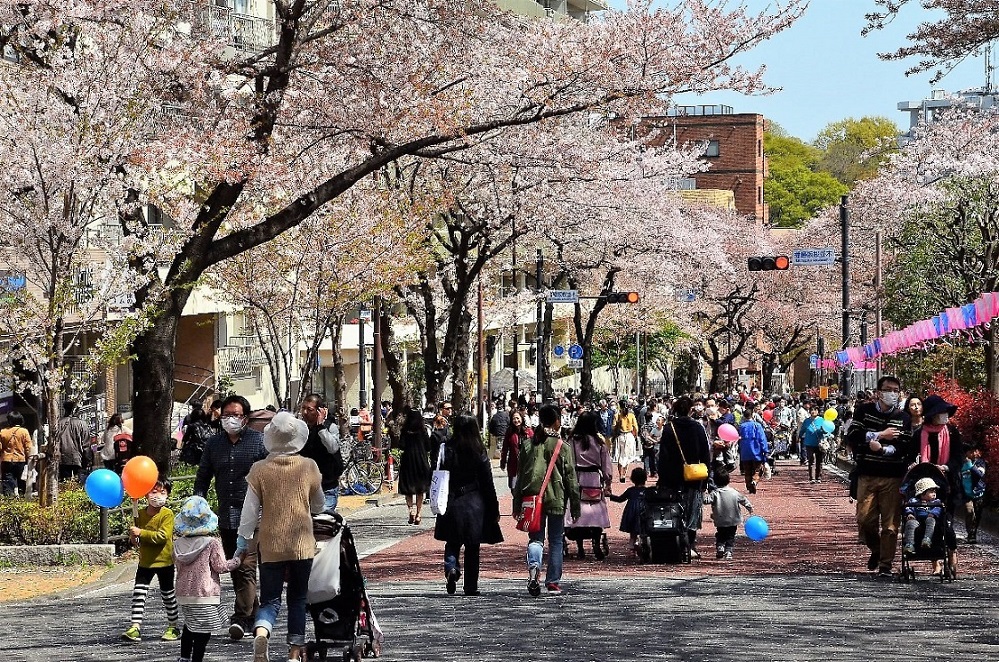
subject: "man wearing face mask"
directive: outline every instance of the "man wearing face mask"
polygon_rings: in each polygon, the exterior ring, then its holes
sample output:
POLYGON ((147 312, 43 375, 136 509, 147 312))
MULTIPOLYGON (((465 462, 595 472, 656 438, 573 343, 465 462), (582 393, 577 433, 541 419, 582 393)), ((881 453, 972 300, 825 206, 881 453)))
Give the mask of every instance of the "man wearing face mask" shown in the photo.
MULTIPOLYGON (((221 431, 207 440, 194 484, 194 496, 206 497, 213 477, 218 499, 219 532, 226 557, 231 558, 237 550, 237 533, 247 489, 246 476, 254 463, 267 457, 261 433, 247 427, 248 417, 251 410, 249 402, 243 396, 233 395, 224 400, 221 407, 221 431)), ((255 545, 251 544, 240 565, 231 574, 236 597, 234 613, 229 630, 232 639, 241 639, 252 626, 258 606, 256 574, 257 557, 255 545)))
POLYGON ((880 576, 891 578, 902 511, 903 500, 900 491, 902 480, 917 451, 911 432, 905 429, 904 413, 901 404, 900 381, 894 376, 884 376, 877 383, 877 399, 858 405, 846 440, 855 457, 857 477, 857 519, 860 538, 872 552, 867 563, 870 570, 878 570, 880 576))

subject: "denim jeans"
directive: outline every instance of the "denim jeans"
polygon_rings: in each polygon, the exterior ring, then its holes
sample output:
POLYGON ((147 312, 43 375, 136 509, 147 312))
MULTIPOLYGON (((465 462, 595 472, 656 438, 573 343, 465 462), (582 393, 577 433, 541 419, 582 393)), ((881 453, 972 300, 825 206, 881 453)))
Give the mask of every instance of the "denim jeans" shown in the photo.
POLYGON ((260 605, 254 627, 263 627, 271 634, 279 611, 281 602, 281 591, 287 574, 288 632, 287 639, 288 645, 301 646, 305 644, 306 624, 306 602, 308 585, 313 559, 290 561, 268 562, 259 564, 260 582, 260 605))
MULTIPOLYGON (((464 555, 465 567, 463 587, 465 593, 469 593, 478 590, 478 583, 480 564, 480 544, 465 544, 465 551, 464 555)), ((444 567, 446 576, 453 569, 461 572, 459 557, 462 543, 456 542, 446 542, 444 549, 444 567)))
POLYGON ((336 509, 338 503, 339 489, 339 485, 329 490, 324 490, 325 505, 324 512, 329 513, 333 513, 336 509))
POLYGON ((530 533, 527 551, 527 563, 529 568, 534 566, 541 567, 543 554, 545 534, 547 528, 549 547, 548 564, 544 583, 557 583, 561 581, 563 557, 564 514, 555 515, 545 513, 541 520, 541 528, 538 532, 530 533))

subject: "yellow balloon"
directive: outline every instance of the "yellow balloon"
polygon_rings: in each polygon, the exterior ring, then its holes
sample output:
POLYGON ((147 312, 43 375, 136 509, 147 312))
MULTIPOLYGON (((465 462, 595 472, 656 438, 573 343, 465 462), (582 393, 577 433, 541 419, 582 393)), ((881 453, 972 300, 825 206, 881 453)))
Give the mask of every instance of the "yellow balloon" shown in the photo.
POLYGON ((837 411, 833 408, 828 408, 824 413, 823 418, 828 421, 832 422, 836 419, 838 415, 837 411))

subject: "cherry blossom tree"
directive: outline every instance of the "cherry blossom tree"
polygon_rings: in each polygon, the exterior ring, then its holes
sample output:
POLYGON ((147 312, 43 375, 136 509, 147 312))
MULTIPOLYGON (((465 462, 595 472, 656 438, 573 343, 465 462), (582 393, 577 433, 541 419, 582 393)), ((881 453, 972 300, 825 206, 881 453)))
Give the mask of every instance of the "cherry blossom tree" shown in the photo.
MULTIPOLYGON (((95 158, 113 172, 122 172, 125 199, 158 206, 178 230, 163 277, 137 229, 136 214, 121 214, 118 222, 131 245, 130 263, 144 279, 134 295, 139 309, 155 309, 156 323, 140 331, 134 341, 135 435, 140 449, 165 465, 177 323, 193 288, 208 268, 279 236, 388 165, 408 156, 430 159, 453 153, 519 126, 552 123, 559 118, 594 111, 630 116, 662 112, 673 93, 728 88, 750 93, 763 90, 762 71, 748 71, 731 63, 731 59, 794 22, 805 3, 790 0, 758 14, 701 0, 687 0, 674 7, 653 9, 644 1, 585 24, 522 19, 453 0, 405 0, 388 4, 372 0, 333 3, 276 1, 274 44, 257 51, 233 50, 206 25, 201 6, 175 0, 65 6, 44 0, 0 6, 0 23, 8 27, 3 42, 22 58, 18 68, 0 74, 17 86, 25 69, 43 69, 66 78, 69 99, 74 89, 100 86, 109 97, 132 100, 121 120, 139 116, 144 135, 128 150, 95 158), (172 110, 156 120, 134 108, 172 110), (92 61, 100 63, 101 77, 80 68, 92 61)), ((43 87, 22 85, 23 94, 39 95, 43 87)), ((18 127, 32 119, 22 114, 12 122, 18 127)))

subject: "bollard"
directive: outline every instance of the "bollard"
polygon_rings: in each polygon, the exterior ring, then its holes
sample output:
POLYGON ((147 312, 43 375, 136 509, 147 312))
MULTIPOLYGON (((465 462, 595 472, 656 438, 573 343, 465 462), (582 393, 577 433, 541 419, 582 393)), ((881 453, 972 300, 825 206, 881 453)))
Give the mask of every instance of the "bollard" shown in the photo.
POLYGON ((109 522, 108 509, 104 507, 100 507, 99 520, 99 533, 102 544, 108 544, 110 535, 109 532, 109 522))

